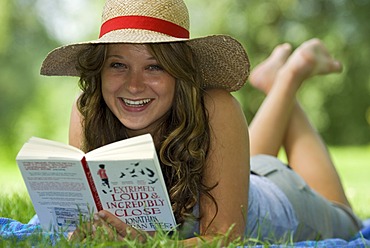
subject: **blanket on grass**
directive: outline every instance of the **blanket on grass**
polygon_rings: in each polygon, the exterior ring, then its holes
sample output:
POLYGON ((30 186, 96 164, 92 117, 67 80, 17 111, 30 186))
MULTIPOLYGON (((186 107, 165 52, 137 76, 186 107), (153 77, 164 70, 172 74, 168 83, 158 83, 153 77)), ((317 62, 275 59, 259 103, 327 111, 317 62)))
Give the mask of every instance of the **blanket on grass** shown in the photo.
MULTIPOLYGON (((370 219, 363 221, 364 228, 361 230, 349 241, 335 238, 318 241, 303 241, 294 243, 294 247, 356 247, 370 247, 370 219)), ((0 218, 0 239, 13 239, 22 240, 28 237, 37 232, 42 232, 40 225, 39 225, 37 216, 35 216, 29 223, 25 224, 18 222, 18 221, 6 218, 0 218)), ((50 238, 51 240, 59 238, 50 233, 43 232, 43 234, 50 238)), ((281 247, 287 247, 287 245, 275 245, 271 244, 270 247, 280 248, 281 247)), ((257 245, 256 248, 265 247, 264 245, 257 245)))

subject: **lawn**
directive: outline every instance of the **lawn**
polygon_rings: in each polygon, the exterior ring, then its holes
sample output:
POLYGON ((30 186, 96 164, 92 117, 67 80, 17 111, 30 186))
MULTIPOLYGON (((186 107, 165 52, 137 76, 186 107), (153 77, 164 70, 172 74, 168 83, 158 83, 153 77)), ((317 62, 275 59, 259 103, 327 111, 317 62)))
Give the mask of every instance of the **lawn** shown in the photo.
MULTIPOLYGON (((370 146, 364 147, 331 147, 330 150, 334 161, 337 166, 338 172, 342 180, 346 192, 355 212, 362 218, 366 219, 370 218, 370 194, 368 190, 370 183, 370 146)), ((0 216, 17 219, 22 222, 27 222, 35 213, 31 204, 21 177, 15 163, 11 166, 4 166, 0 175, 0 216)), ((162 247, 163 244, 169 245, 168 240, 163 234, 150 242, 152 247, 162 247)), ((4 245, 3 241, 0 240, 0 246, 4 245)), ((215 245, 206 247, 218 247, 217 243, 215 245)), ((172 244, 171 247, 177 247, 177 244, 172 244)), ((236 242, 235 246, 239 245, 236 242)), ((135 247, 136 245, 128 247, 135 247)))
POLYGON ((367 219, 370 218, 370 190, 369 192, 370 184, 370 145, 365 147, 348 147, 344 148, 340 147, 332 148, 330 150, 334 161, 337 167, 338 172, 342 180, 345 191, 354 210, 357 215, 363 219, 367 219))

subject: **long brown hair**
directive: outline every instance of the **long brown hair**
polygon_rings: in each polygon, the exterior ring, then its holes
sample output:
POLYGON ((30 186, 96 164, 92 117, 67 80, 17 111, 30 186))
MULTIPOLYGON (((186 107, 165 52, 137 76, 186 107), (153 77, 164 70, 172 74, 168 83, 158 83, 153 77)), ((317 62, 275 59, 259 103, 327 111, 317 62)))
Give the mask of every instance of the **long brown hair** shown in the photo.
MULTIPOLYGON (((201 87, 201 79, 196 69, 196 62, 190 49, 185 43, 171 43, 147 44, 149 50, 163 68, 176 79, 175 94, 173 104, 163 121, 154 134, 154 138, 162 169, 169 193, 175 217, 179 223, 183 223, 186 218, 191 216, 193 208, 198 201, 200 195, 207 195, 217 205, 209 191, 213 188, 202 184, 210 142, 210 131, 206 109, 204 105, 204 91, 201 87)), ((104 64, 108 45, 92 45, 80 53, 78 69, 81 73, 79 85, 82 90, 82 94, 78 100, 78 107, 83 117, 84 138, 83 149, 88 151, 112 142, 128 138, 126 127, 117 119, 104 102, 101 90, 101 71, 104 64)))

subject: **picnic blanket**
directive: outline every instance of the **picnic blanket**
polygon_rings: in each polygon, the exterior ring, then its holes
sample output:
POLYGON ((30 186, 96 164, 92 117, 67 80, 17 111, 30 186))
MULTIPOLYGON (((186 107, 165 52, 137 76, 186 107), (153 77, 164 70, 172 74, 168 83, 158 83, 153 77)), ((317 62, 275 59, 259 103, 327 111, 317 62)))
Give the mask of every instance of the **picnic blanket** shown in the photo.
MULTIPOLYGON (((0 218, 0 239, 5 239, 9 238, 13 239, 22 240, 37 232, 41 232, 52 240, 58 238, 58 236, 52 236, 55 234, 44 232, 43 233, 39 224, 37 216, 33 217, 28 224, 24 224, 19 222, 18 221, 6 218, 0 218)), ((370 219, 363 221, 364 228, 357 233, 351 240, 346 240, 334 238, 318 241, 303 241, 295 243, 291 246, 298 247, 357 247, 370 247, 370 219)), ((287 247, 287 245, 275 245, 271 244, 270 247, 278 248, 283 247, 287 247)), ((263 245, 256 245, 255 248, 266 247, 263 245)))

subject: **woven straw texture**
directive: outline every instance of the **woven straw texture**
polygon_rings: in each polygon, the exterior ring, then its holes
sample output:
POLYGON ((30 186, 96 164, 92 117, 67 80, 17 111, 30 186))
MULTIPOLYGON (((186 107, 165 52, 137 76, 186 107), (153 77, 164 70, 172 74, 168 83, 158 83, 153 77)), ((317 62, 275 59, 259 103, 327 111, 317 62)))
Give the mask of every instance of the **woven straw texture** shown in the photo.
POLYGON ((115 17, 122 16, 146 16, 153 17, 165 20, 176 24, 188 30, 189 30, 189 16, 188 11, 186 6, 182 0, 125 0, 121 1, 107 1, 104 7, 102 17, 102 24, 106 21, 115 17))
MULTIPOLYGON (((153 31, 138 29, 122 29, 110 31, 100 38, 96 40, 72 44, 57 48, 50 52, 45 59, 41 67, 41 74, 52 76, 80 76, 76 69, 78 53, 87 47, 96 44, 123 43, 148 43, 171 42, 185 42, 192 50, 198 62, 198 67, 204 82, 203 88, 223 88, 229 91, 235 91, 241 88, 244 84, 248 77, 250 65, 246 51, 238 41, 226 35, 215 35, 192 39, 185 39, 173 37, 168 35, 153 31)), ((113 18, 121 16, 140 15, 158 18, 169 21, 189 30, 189 17, 187 8, 182 0, 107 0, 103 10, 102 19, 102 23, 113 18)))

